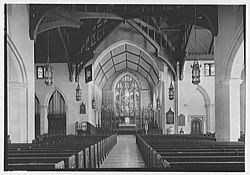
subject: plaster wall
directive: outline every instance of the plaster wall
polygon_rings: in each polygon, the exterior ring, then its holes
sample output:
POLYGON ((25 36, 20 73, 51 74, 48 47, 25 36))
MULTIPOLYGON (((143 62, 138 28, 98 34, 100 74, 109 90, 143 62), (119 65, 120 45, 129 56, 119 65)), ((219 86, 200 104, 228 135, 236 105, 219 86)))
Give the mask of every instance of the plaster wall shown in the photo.
POLYGON ((179 107, 178 111, 179 115, 184 113, 185 117, 185 126, 179 126, 179 131, 181 127, 182 129, 183 127, 184 133, 189 134, 191 131, 191 118, 194 117, 199 117, 202 119, 203 123, 203 130, 202 128, 203 133, 210 132, 214 132, 215 118, 214 106, 215 100, 215 83, 214 81, 215 77, 213 76, 205 76, 204 71, 204 63, 213 63, 213 61, 199 61, 201 73, 201 82, 198 86, 192 84, 191 73, 192 73, 191 66, 193 63, 193 61, 187 61, 185 62, 184 71, 184 79, 181 81, 179 81, 179 101, 178 99, 179 107), (208 94, 209 99, 206 99, 206 98, 203 93, 198 89, 200 88, 204 89, 204 92, 208 94), (209 122, 210 129, 208 126, 207 122, 209 122), (209 112, 208 114, 206 111, 207 109, 209 112))
MULTIPOLYGON (((47 126, 47 109, 45 112, 44 109, 48 108, 49 100, 54 91, 57 90, 63 95, 66 105, 66 134, 75 134, 75 122, 79 120, 88 121, 93 121, 92 114, 93 116, 91 103, 92 97, 92 82, 85 84, 85 78, 84 73, 80 76, 79 80, 80 86, 82 90, 82 101, 76 101, 76 92, 75 90, 77 86, 77 82, 70 82, 69 77, 69 73, 68 68, 66 63, 58 63, 52 64, 53 70, 53 83, 51 86, 47 86, 44 81, 44 79, 36 79, 36 94, 40 102, 41 106, 41 116, 43 123, 40 124, 42 129, 41 133, 48 133, 47 126), (86 102, 86 110, 87 108, 86 114, 80 114, 80 102, 86 102)), ((43 64, 35 64, 38 65, 45 65, 43 64)))

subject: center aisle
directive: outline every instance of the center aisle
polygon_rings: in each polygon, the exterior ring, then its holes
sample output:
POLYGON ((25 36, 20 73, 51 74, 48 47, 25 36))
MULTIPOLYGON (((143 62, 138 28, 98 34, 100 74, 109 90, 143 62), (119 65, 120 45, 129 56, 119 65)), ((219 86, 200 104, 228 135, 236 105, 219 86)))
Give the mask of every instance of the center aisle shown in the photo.
POLYGON ((138 148, 136 144, 136 137, 133 135, 118 135, 117 138, 117 144, 110 153, 101 166, 101 168, 144 168, 144 163, 138 148))

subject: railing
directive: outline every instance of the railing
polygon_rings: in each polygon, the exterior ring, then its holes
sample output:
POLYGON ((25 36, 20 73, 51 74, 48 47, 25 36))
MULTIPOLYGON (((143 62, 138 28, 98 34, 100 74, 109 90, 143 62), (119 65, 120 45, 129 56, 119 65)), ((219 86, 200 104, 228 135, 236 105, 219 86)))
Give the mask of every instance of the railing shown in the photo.
POLYGON ((137 135, 136 136, 136 143, 139 149, 144 161, 146 168, 166 168, 170 167, 170 164, 165 160, 163 160, 162 156, 153 149, 146 141, 141 138, 141 136, 137 135))

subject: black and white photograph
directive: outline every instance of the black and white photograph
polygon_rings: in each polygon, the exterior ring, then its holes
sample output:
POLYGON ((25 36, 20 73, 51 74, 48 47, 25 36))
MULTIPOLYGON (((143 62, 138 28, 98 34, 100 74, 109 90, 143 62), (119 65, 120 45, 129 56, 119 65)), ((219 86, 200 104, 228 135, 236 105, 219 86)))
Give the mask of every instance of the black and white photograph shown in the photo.
POLYGON ((113 174, 130 173, 134 174, 173 173, 244 173, 248 172, 247 149, 248 126, 247 119, 247 95, 249 72, 248 61, 248 4, 243 1, 228 3, 193 3, 160 1, 159 3, 138 1, 138 2, 107 1, 97 2, 72 1, 52 2, 3 2, 3 22, 4 26, 2 68, 3 78, 2 131, 2 174, 44 173, 85 173, 109 173, 113 174))

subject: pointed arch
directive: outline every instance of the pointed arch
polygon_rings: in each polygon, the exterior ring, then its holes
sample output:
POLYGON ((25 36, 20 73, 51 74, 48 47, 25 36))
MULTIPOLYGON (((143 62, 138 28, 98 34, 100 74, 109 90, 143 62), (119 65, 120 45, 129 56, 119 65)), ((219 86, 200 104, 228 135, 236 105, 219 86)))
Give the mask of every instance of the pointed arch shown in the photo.
MULTIPOLYGON (((14 58, 12 59, 15 65, 17 70, 20 70, 17 73, 18 77, 18 81, 21 83, 27 84, 28 83, 27 78, 27 74, 24 62, 23 63, 23 59, 21 55, 15 45, 15 43, 14 43, 9 35, 7 35, 7 44, 9 49, 10 49, 9 51, 13 54, 14 58)), ((8 54, 10 54, 9 52, 8 54)))
POLYGON ((197 90, 201 93, 204 98, 205 102, 206 105, 210 105, 211 103, 210 97, 207 91, 200 85, 198 85, 197 88, 197 90))
POLYGON ((120 119, 119 120, 119 124, 136 124, 138 127, 140 123, 138 119, 140 113, 141 93, 140 95, 141 89, 141 87, 138 80, 135 76, 128 72, 125 73, 120 75, 113 84, 114 100, 114 108, 115 116, 120 119))
POLYGON ((48 110, 47 114, 48 124, 48 134, 53 136, 62 135, 66 135, 67 117, 67 113, 65 100, 62 94, 57 90, 55 90, 51 96, 50 96, 48 104, 48 110))
POLYGON ((133 73, 129 71, 125 71, 125 72, 120 73, 116 78, 113 83, 112 88, 112 90, 114 90, 116 85, 121 78, 126 75, 130 75, 133 79, 134 77, 134 79, 137 83, 140 89, 142 89, 142 87, 141 83, 137 77, 137 76, 133 74, 133 73))
MULTIPOLYGON (((232 73, 235 62, 235 59, 237 59, 237 55, 241 47, 242 48, 244 49, 244 29, 243 22, 239 27, 237 31, 233 37, 227 51, 226 58, 229 58, 225 60, 228 61, 224 64, 226 65, 225 80, 227 80, 231 78, 232 73)), ((239 76, 238 78, 240 78, 239 76)), ((244 53, 244 50, 243 51, 244 53)))
POLYGON ((45 99, 44 105, 47 106, 49 105, 49 101, 51 97, 54 93, 56 91, 58 91, 62 96, 65 102, 65 107, 69 106, 68 105, 68 102, 66 97, 64 93, 62 92, 64 91, 62 91, 57 87, 56 86, 52 89, 51 90, 47 95, 45 99))
POLYGON ((159 66, 153 56, 148 53, 142 48, 135 43, 129 40, 123 40, 112 44, 109 48, 105 49, 99 54, 94 62, 93 66, 94 78, 96 82, 100 85, 106 80, 106 81, 118 71, 128 69, 136 71, 142 75, 153 87, 158 83, 159 79, 159 66), (113 51, 117 49, 119 50, 113 56, 113 51), (124 47, 121 49, 119 48, 124 47))
POLYGON ((97 69, 96 68, 96 67, 103 57, 109 52, 115 48, 119 47, 119 46, 127 44, 135 47, 143 51, 153 62, 154 65, 158 70, 159 68, 155 61, 150 54, 145 51, 146 50, 137 45, 136 43, 129 40, 122 40, 120 41, 115 43, 111 45, 107 48, 102 51, 95 61, 93 66, 93 70, 97 69))

